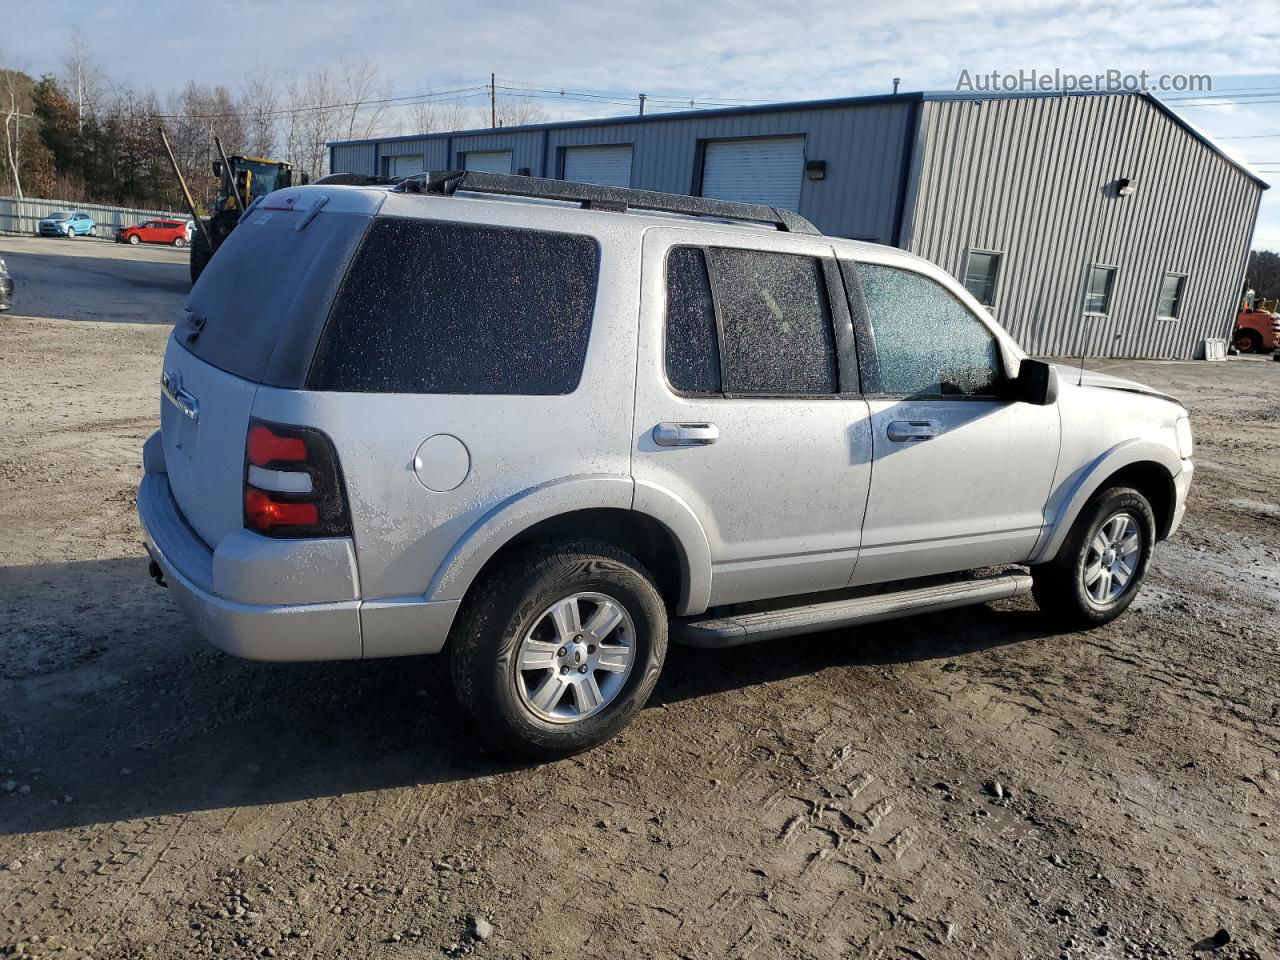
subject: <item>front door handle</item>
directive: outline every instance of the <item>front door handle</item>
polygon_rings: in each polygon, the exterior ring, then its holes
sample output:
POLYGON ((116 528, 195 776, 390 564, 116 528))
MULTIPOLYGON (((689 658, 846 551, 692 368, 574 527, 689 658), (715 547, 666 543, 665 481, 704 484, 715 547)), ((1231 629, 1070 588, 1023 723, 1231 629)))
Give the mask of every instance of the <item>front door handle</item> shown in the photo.
POLYGON ((903 442, 928 440, 936 436, 940 431, 940 426, 937 421, 925 420, 915 421, 892 421, 887 428, 887 436, 890 441, 903 442))
POLYGON ((704 422, 661 422, 652 429, 653 442, 661 446, 701 446, 715 443, 719 436, 718 428, 715 424, 704 422))

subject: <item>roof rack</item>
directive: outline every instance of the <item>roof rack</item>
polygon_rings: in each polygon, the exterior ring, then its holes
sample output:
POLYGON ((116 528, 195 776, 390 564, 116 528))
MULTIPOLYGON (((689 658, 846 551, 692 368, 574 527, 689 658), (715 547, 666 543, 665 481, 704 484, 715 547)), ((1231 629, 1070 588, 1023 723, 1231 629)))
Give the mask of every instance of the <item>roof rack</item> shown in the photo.
POLYGON ((780 231, 804 234, 819 234, 818 230, 806 219, 791 211, 759 204, 740 203, 715 199, 524 176, 487 173, 476 171, 426 172, 404 180, 393 190, 450 196, 459 190, 471 192, 576 202, 586 209, 623 213, 630 209, 732 219, 771 225, 780 231))

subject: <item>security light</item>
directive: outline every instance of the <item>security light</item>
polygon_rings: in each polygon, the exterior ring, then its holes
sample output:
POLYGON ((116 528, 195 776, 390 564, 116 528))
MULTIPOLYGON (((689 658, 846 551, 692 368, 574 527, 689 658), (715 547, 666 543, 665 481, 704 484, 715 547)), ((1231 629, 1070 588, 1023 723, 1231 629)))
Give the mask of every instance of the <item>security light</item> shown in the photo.
POLYGON ((807 178, 811 180, 821 180, 825 179, 826 171, 826 162, 822 160, 813 160, 805 162, 805 170, 807 178))
POLYGON ((1121 178, 1117 180, 1117 194, 1121 197, 1126 197, 1136 193, 1136 180, 1129 178, 1121 178))

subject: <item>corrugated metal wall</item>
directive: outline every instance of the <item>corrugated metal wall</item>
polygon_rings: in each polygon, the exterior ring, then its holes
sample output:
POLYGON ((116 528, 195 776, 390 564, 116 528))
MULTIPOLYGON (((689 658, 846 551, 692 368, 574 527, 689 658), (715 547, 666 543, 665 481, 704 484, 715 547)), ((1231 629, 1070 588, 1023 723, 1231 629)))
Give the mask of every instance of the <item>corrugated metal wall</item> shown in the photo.
POLYGON ((701 141, 763 136, 804 135, 806 160, 826 160, 826 179, 801 181, 800 212, 827 234, 893 243, 895 239, 908 135, 917 103, 913 97, 825 108, 662 115, 635 122, 572 123, 516 130, 433 135, 428 137, 333 145, 331 159, 333 172, 383 173, 381 157, 424 153, 428 170, 460 166, 458 155, 467 151, 511 150, 513 171, 527 167, 533 176, 560 177, 563 147, 597 144, 633 144, 632 187, 687 194, 697 189, 701 141))
POLYGON ((905 229, 904 245, 960 277, 969 249, 998 251, 1003 259, 995 295, 994 314, 1030 353, 1065 356, 1083 350, 1092 356, 1193 357, 1202 338, 1229 336, 1262 187, 1143 97, 1119 95, 934 101, 922 104, 917 184, 905 229), (1107 319, 1086 319, 1083 313, 1084 286, 1091 263, 1117 267, 1111 312, 1107 319), (1185 274, 1184 298, 1179 320, 1156 319, 1156 304, 1163 273, 1185 274), (1136 193, 1118 198, 1113 185, 1120 176, 1136 179, 1136 193))
POLYGON ((35 234, 39 220, 56 211, 71 212, 85 212, 93 218, 96 224, 94 236, 113 238, 117 227, 130 225, 154 218, 191 220, 189 213, 182 213, 94 204, 87 204, 37 198, 0 197, 0 233, 19 234, 35 234))

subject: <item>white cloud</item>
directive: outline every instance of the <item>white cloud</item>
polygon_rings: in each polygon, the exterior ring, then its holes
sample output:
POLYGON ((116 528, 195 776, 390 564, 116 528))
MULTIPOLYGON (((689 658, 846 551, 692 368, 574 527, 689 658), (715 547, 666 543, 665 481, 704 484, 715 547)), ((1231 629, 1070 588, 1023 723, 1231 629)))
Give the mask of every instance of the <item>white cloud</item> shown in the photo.
MULTIPOLYGON (((4 46, 21 52, 33 72, 57 71, 68 32, 78 25, 112 76, 162 92, 191 78, 236 86, 237 78, 261 63, 302 71, 336 62, 343 53, 374 58, 397 95, 437 89, 496 72, 500 77, 560 88, 754 100, 793 100, 889 91, 893 77, 901 77, 904 90, 953 88, 962 68, 974 72, 1028 68, 1094 73, 1113 68, 1129 72, 1213 74, 1219 91, 1226 84, 1280 87, 1274 53, 1280 33, 1273 0, 1245 0, 1232 4, 1158 0, 1135 4, 1113 0, 957 0, 903 0, 887 4, 818 4, 793 0, 667 0, 619 5, 582 0, 547 0, 543 3, 385 0, 375 7, 318 0, 222 0, 158 6, 151 0, 120 0, 92 5, 55 0, 9 12, 4 46)), ((1280 102, 1242 107, 1185 108, 1184 113, 1211 135, 1230 136, 1262 130, 1280 131, 1280 102)), ((543 102, 553 117, 616 115, 630 107, 549 100, 543 102)), ((1280 249, 1280 191, 1264 199, 1257 240, 1280 249)), ((1280 139, 1228 141, 1247 159, 1280 159, 1280 139)))

